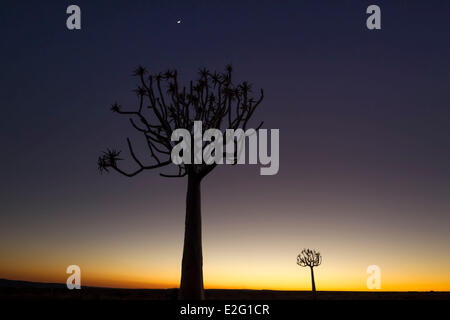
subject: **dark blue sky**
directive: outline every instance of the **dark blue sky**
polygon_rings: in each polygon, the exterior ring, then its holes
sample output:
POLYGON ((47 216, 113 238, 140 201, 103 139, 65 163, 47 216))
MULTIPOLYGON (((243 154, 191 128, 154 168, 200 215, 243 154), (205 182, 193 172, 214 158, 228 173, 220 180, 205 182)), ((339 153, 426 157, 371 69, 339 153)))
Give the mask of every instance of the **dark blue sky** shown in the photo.
POLYGON ((207 178, 204 199, 206 226, 228 223, 214 208, 227 211, 228 220, 242 215, 239 208, 228 203, 233 199, 250 211, 247 222, 256 219, 294 224, 300 221, 331 221, 327 228, 335 228, 340 216, 347 225, 375 224, 382 230, 393 228, 399 235, 405 227, 412 232, 443 235, 450 222, 450 125, 450 1, 303 1, 130 1, 2 1, 0 8, 0 96, 3 112, 0 121, 0 140, 3 152, 0 170, 0 203, 2 233, 9 229, 9 242, 36 227, 56 235, 65 227, 80 230, 93 238, 116 231, 124 214, 132 220, 147 211, 148 221, 164 230, 167 216, 176 223, 174 235, 183 221, 184 181, 166 181, 153 171, 131 180, 115 174, 98 175, 95 158, 108 146, 126 147, 125 137, 133 134, 128 121, 109 112, 109 105, 115 101, 134 107, 137 102, 132 91, 136 83, 130 73, 140 63, 155 72, 176 68, 184 81, 192 78, 199 67, 221 70, 228 62, 233 65, 236 79, 248 80, 257 88, 265 88, 266 97, 255 118, 265 120, 265 128, 280 128, 280 173, 273 177, 260 177, 258 167, 219 168, 207 178), (382 30, 370 31, 365 27, 366 9, 369 4, 378 4, 382 11, 382 30), (82 31, 69 31, 66 27, 66 7, 72 3, 81 6, 82 31), (268 213, 262 208, 274 208, 268 213))

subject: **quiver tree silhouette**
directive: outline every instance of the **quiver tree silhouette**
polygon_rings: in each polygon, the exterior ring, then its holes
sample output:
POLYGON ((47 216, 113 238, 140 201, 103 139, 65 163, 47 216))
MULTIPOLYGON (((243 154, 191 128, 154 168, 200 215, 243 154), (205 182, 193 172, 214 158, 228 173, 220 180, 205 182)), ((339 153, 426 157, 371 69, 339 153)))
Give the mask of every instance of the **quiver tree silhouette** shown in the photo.
MULTIPOLYGON (((131 172, 119 167, 121 152, 115 149, 108 149, 102 153, 98 159, 98 168, 101 173, 113 170, 127 177, 132 177, 146 170, 161 168, 171 164, 171 150, 176 143, 171 141, 172 131, 180 128, 188 130, 193 137, 194 121, 202 121, 202 133, 211 128, 218 129, 223 132, 227 129, 241 129, 245 130, 255 111, 262 101, 264 96, 262 88, 257 98, 253 97, 250 84, 246 81, 236 84, 232 83, 232 67, 227 65, 224 72, 211 72, 206 69, 199 69, 199 79, 190 82, 188 86, 180 86, 176 70, 170 70, 164 73, 151 74, 140 65, 133 73, 139 80, 139 86, 134 90, 138 98, 138 106, 134 109, 124 109, 119 103, 114 103, 110 109, 115 113, 128 117, 133 128, 141 134, 144 138, 151 163, 147 163, 138 157, 129 138, 126 139, 129 153, 137 168, 131 172)), ((187 185, 185 230, 179 298, 198 300, 204 298, 202 261, 201 204, 201 181, 215 168, 216 164, 194 164, 194 152, 191 153, 191 164, 178 164, 176 172, 159 174, 164 177, 178 178, 187 177, 187 185)), ((236 162, 237 155, 236 150, 231 156, 236 162)), ((257 130, 262 126, 262 121, 256 129, 257 130)), ((204 147, 210 143, 202 142, 204 147)), ((191 143, 191 152, 195 145, 191 143)))
POLYGON ((299 255, 297 257, 297 264, 302 267, 310 267, 311 272, 312 286, 312 292, 315 293, 316 291, 313 268, 318 266, 320 265, 322 261, 322 257, 319 251, 308 249, 303 249, 299 255))

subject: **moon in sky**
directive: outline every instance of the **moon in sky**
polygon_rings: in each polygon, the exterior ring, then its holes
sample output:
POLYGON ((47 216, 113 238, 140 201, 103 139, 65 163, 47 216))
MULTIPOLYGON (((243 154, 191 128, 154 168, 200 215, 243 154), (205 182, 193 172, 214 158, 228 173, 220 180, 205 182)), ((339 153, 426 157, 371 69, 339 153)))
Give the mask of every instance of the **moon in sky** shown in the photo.
POLYGON ((181 20, 177 20, 177 24, 180 24, 181 22, 181 20))

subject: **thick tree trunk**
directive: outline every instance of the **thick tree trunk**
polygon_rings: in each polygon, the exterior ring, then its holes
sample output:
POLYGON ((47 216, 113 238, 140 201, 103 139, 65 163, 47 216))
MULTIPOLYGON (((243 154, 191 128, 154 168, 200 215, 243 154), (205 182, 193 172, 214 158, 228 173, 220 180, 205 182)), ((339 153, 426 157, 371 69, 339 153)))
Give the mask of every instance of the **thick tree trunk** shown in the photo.
POLYGON ((188 183, 186 203, 185 235, 184 242, 181 281, 179 298, 183 300, 200 300, 204 299, 202 260, 201 203, 201 183, 199 178, 194 175, 188 175, 188 183))
POLYGON ((314 276, 313 267, 310 267, 311 271, 312 287, 312 292, 315 293, 316 291, 314 276))

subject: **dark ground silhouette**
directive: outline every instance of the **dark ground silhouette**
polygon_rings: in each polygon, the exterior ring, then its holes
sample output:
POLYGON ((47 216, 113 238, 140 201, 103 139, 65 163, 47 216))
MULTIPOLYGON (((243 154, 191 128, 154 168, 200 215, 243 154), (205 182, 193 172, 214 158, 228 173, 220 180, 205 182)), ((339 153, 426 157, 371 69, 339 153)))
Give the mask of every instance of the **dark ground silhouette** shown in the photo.
MULTIPOLYGON (((148 300, 177 300, 178 294, 178 289, 122 289, 91 287, 83 287, 79 290, 68 290, 64 284, 40 283, 21 281, 15 281, 0 279, 0 300, 10 299, 29 300, 123 300, 131 301, 148 300)), ((369 292, 347 291, 318 291, 316 294, 316 299, 323 300, 450 300, 450 292, 383 292, 379 291, 369 292)), ((312 300, 311 291, 281 291, 271 290, 205 289, 205 296, 206 300, 312 300)))

